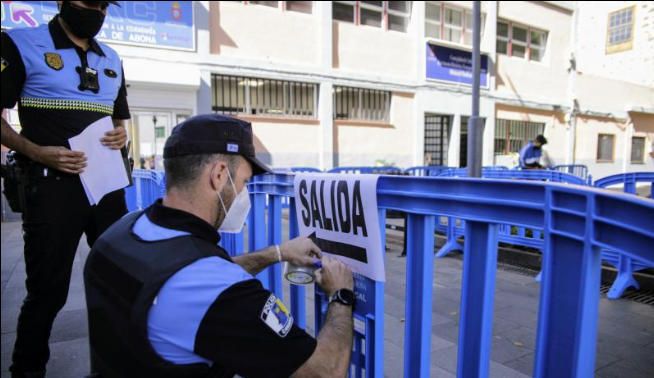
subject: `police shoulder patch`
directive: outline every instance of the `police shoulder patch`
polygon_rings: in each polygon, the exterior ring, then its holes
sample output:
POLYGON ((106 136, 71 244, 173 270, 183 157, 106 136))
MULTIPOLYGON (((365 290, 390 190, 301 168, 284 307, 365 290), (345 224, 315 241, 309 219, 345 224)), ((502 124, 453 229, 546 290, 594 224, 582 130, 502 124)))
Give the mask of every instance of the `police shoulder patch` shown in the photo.
POLYGON ((46 53, 44 54, 45 58, 45 61, 48 66, 55 70, 61 70, 63 67, 63 61, 61 57, 62 56, 57 53, 46 53))
POLYGON ((293 319, 289 311, 280 299, 279 299, 273 294, 271 294, 264 306, 260 317, 263 322, 274 332, 281 337, 285 337, 289 332, 293 324, 293 319))

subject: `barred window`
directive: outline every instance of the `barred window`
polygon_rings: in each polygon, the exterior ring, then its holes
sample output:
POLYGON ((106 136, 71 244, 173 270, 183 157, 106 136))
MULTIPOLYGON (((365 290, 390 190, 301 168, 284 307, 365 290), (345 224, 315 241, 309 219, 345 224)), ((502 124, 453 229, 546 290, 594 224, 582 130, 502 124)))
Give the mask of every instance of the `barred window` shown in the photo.
POLYGON ((632 137, 631 152, 631 163, 641 164, 644 163, 645 151, 645 137, 632 137))
POLYGON ((495 155, 506 155, 512 153, 518 153, 522 147, 539 135, 544 133, 545 123, 497 119, 495 131, 495 155))
POLYGON ((318 84, 310 83, 235 76, 231 76, 212 74, 213 111, 225 114, 238 115, 251 115, 280 116, 306 118, 317 118, 318 84))
POLYGON ((615 136, 612 134, 598 134, 597 155, 597 162, 613 162, 614 158, 615 140, 615 136))
POLYGON ((370 121, 389 122, 391 92, 386 91, 338 86, 334 86, 334 119, 341 119, 370 121))

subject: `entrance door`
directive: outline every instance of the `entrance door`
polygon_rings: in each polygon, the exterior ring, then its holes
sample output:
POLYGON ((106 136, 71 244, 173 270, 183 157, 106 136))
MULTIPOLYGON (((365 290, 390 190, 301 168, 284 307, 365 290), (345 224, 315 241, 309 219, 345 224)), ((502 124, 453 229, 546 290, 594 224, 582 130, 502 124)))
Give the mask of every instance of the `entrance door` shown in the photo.
POLYGON ((445 115, 429 114, 425 114, 424 128, 425 132, 424 137, 424 165, 430 166, 437 165, 447 165, 447 156, 449 136, 449 132, 448 132, 451 122, 451 116, 445 115))
POLYGON ((163 150, 165 142, 170 133, 172 126, 172 113, 166 112, 140 112, 135 112, 133 119, 135 131, 138 140, 134 144, 135 168, 163 170, 163 150))

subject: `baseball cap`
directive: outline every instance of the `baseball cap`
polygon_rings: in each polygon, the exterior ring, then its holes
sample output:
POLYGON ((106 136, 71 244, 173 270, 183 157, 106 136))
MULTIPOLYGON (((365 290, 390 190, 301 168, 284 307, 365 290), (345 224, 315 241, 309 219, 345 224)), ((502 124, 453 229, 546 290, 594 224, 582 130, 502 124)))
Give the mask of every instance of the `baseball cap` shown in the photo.
POLYGON ((177 125, 173 129, 165 144, 163 155, 164 159, 190 155, 219 153, 226 154, 241 155, 251 163, 254 175, 270 172, 269 168, 256 157, 251 124, 240 119, 218 114, 205 114, 191 117, 177 125))

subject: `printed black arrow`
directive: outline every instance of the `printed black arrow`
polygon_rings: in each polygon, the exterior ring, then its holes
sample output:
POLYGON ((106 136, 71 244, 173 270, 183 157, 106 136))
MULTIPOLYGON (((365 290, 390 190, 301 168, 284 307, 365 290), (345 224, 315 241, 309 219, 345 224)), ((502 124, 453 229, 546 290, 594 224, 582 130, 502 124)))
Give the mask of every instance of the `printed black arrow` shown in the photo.
POLYGON ((328 252, 328 253, 345 257, 365 263, 367 263, 367 258, 366 249, 361 247, 339 242, 323 239, 317 237, 315 232, 314 232, 308 236, 322 251, 328 252))

